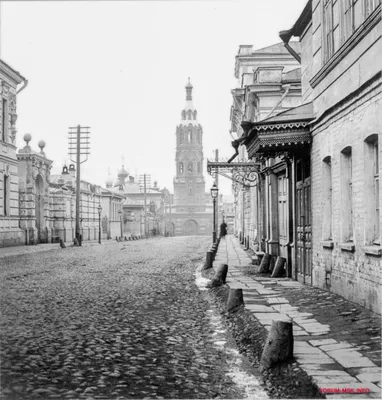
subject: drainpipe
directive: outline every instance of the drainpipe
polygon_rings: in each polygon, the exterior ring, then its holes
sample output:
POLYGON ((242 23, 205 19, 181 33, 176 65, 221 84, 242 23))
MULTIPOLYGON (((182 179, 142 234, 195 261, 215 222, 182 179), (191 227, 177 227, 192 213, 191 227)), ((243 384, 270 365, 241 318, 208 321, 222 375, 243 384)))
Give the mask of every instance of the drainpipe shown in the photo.
POLYGON ((283 85, 284 92, 280 100, 279 101, 267 116, 266 118, 269 118, 273 113, 279 106, 282 102, 283 100, 287 95, 288 94, 291 87, 291 85, 289 84, 285 85, 283 85))
POLYGON ((283 30, 285 31, 280 31, 279 34, 280 39, 283 41, 285 47, 293 57, 297 60, 300 65, 301 63, 301 58, 299 54, 289 45, 289 41, 293 35, 292 34, 291 30, 283 30))
POLYGON ((24 85, 22 87, 17 90, 16 94, 18 94, 23 90, 25 89, 28 84, 28 80, 26 79, 23 81, 24 85))

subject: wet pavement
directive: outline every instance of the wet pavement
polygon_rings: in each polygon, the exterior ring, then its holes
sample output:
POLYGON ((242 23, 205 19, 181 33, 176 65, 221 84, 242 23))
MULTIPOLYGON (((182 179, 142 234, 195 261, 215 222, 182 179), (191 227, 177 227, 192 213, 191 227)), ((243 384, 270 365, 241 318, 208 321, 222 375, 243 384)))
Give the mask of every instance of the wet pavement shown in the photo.
POLYGON ((293 321, 294 347, 294 356, 300 366, 309 376, 326 397, 341 398, 381 398, 381 316, 345 299, 339 295, 317 288, 302 284, 287 278, 270 278, 270 276, 258 275, 258 267, 252 264, 252 259, 233 235, 221 240, 214 264, 215 269, 221 262, 229 265, 227 281, 229 288, 243 288, 245 308, 249 310, 269 332, 273 320, 288 318, 293 321))
POLYGON ((52 250, 44 252, 14 255, 1 260, 1 371, 2 399, 114 399, 137 398, 244 398, 244 389, 235 382, 227 354, 220 344, 225 342, 224 332, 216 333, 216 328, 211 322, 211 307, 204 294, 195 284, 195 264, 204 257, 210 238, 196 237, 154 239, 52 250))

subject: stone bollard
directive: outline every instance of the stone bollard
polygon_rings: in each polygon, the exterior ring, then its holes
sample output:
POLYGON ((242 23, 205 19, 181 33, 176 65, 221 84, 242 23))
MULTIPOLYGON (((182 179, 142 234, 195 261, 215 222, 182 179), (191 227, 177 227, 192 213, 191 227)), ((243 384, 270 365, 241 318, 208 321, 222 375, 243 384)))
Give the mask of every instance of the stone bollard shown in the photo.
POLYGON ((232 312, 236 312, 240 306, 244 306, 243 293, 241 288, 239 289, 230 289, 227 304, 227 311, 232 312))
POLYGON ((207 251, 206 256, 206 261, 204 269, 207 269, 212 268, 212 253, 211 251, 207 251))
POLYGON ((281 257, 277 257, 276 263, 271 276, 273 278, 282 277, 286 260, 285 258, 281 257))
POLYGON ((63 240, 63 238, 62 240, 60 237, 59 242, 61 248, 66 248, 66 246, 63 240))
POLYGON ((269 272, 269 266, 271 258, 271 255, 267 253, 263 255, 263 257, 260 264, 259 272, 261 273, 265 273, 269 272))
POLYGON ((214 279, 215 278, 220 278, 223 284, 227 283, 226 282, 226 279, 228 270, 228 266, 229 265, 221 263, 223 264, 219 264, 219 265, 216 271, 214 279))
POLYGON ((220 277, 216 277, 216 275, 206 286, 207 288, 211 288, 216 287, 223 285, 222 279, 220 277))
POLYGON ((261 373, 269 369, 273 365, 284 361, 293 357, 293 323, 289 318, 285 318, 285 320, 279 320, 273 321, 265 344, 260 362, 260 371, 261 373))
POLYGON ((77 238, 74 238, 73 240, 73 244, 75 247, 79 246, 79 242, 78 242, 77 238))

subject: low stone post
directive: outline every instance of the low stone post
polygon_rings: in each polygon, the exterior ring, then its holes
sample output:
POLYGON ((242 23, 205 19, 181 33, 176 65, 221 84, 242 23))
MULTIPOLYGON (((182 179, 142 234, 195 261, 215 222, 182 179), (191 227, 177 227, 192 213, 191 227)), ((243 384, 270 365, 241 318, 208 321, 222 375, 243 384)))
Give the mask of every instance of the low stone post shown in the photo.
POLYGON ((260 362, 260 372, 264 372, 273 365, 284 361, 292 357, 293 357, 293 323, 289 318, 285 318, 285 320, 281 320, 273 321, 271 327, 262 355, 260 362))
POLYGON ((79 242, 78 242, 77 238, 74 238, 73 240, 73 244, 75 247, 79 246, 79 242))
POLYGON ((212 263, 213 261, 212 256, 213 258, 212 253, 211 251, 207 251, 206 256, 206 261, 204 269, 207 269, 212 268, 212 263))
POLYGON ((281 277, 283 276, 284 267, 286 260, 285 258, 281 257, 277 257, 276 263, 271 276, 272 278, 281 277))
POLYGON ((244 306, 243 293, 241 288, 239 289, 230 289, 227 304, 227 311, 232 312, 233 312, 237 311, 240 306, 244 306))
POLYGON ((227 283, 226 282, 226 279, 228 270, 228 266, 229 265, 221 263, 223 264, 219 264, 218 268, 217 269, 215 274, 215 278, 219 278, 221 279, 223 284, 227 283))
POLYGON ((60 237, 59 242, 61 248, 66 248, 66 246, 63 240, 63 238, 62 240, 60 237))
POLYGON ((269 268, 271 257, 271 255, 267 253, 263 255, 263 257, 260 264, 259 273, 265 273, 269 272, 269 268))

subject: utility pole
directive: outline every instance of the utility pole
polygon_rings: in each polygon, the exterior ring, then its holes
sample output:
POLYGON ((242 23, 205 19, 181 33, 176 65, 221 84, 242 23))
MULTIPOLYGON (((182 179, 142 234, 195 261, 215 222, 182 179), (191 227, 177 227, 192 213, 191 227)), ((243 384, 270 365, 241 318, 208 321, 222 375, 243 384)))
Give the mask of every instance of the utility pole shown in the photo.
POLYGON ((89 131, 90 127, 82 127, 79 125, 76 127, 69 127, 69 155, 72 162, 76 163, 76 203, 75 236, 78 242, 81 247, 82 241, 80 225, 80 165, 88 160, 88 156, 90 153, 90 133, 89 131), (74 161, 74 156, 76 157, 74 161))
MULTIPOLYGON (((219 197, 217 197, 216 202, 217 200, 217 205, 215 211, 215 231, 218 232, 219 232, 219 228, 218 230, 219 224, 219 197)), ((217 188, 219 189, 219 176, 216 172, 215 179, 215 183, 217 188)), ((219 151, 217 148, 215 151, 215 161, 218 162, 219 160, 219 151)))
POLYGON ((146 184, 146 174, 144 174, 144 233, 146 237, 147 235, 147 201, 146 184))

